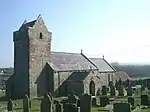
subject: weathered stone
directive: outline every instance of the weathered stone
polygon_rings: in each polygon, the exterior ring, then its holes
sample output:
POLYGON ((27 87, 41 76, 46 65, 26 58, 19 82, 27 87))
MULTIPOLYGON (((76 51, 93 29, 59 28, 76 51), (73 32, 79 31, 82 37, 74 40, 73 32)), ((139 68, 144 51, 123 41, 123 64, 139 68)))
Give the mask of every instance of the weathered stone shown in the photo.
POLYGON ((13 111, 13 103, 11 99, 9 99, 7 105, 7 110, 9 111, 13 111))
POLYGON ((87 94, 83 94, 85 95, 81 96, 80 103, 80 112, 91 112, 91 107, 92 109, 91 105, 92 107, 92 96, 87 94))
POLYGON ((114 112, 131 112, 130 105, 127 103, 115 103, 113 104, 114 110, 114 112))
POLYGON ((115 96, 116 95, 115 91, 116 93, 114 85, 110 85, 110 94, 111 96, 115 96))
POLYGON ((43 99, 42 98, 41 107, 41 112, 52 112, 52 103, 51 99, 49 95, 45 95, 43 99))
POLYGON ((128 103, 132 105, 133 107, 135 102, 133 97, 128 97, 128 103))
POLYGON ((64 104, 64 112, 78 112, 78 108, 76 104, 75 104, 68 103, 64 104))
POLYGON ((119 86, 118 90, 119 94, 117 95, 121 96, 124 96, 123 86, 119 86))
POLYGON ((102 95, 107 95, 107 87, 106 86, 102 86, 102 95))
POLYGON ((92 97, 92 106, 97 106, 97 100, 95 96, 93 99, 92 97))
POLYGON ((56 112, 62 112, 62 106, 58 101, 56 104, 55 110, 56 108, 56 112))
POLYGON ((23 112, 29 112, 30 104, 30 102, 28 97, 25 93, 25 96, 23 100, 23 112))
POLYGON ((105 106, 109 104, 109 98, 106 96, 100 96, 100 106, 104 107, 105 106))
POLYGON ((127 88, 127 96, 132 96, 133 92, 132 87, 130 84, 127 88))
POLYGON ((141 105, 145 105, 148 106, 149 104, 148 95, 141 95, 141 105))

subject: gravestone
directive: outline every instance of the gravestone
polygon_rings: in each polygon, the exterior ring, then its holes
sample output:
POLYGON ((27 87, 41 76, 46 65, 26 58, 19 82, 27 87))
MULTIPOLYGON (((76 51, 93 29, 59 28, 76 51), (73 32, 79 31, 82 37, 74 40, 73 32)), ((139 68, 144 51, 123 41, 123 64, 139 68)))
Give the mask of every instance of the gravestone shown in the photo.
POLYGON ((131 104, 125 103, 114 103, 113 106, 114 112, 131 112, 130 105, 131 104))
POLYGON ((51 99, 49 95, 44 95, 44 98, 42 99, 41 106, 41 112, 52 112, 52 103, 51 99))
POLYGON ((100 106, 104 107, 105 106, 109 104, 109 97, 105 96, 100 96, 100 106))
POLYGON ((116 95, 115 92, 115 87, 112 82, 111 84, 110 82, 110 94, 111 96, 115 96, 116 95))
POLYGON ((97 106, 97 101, 95 96, 93 99, 92 97, 92 106, 97 106))
POLYGON ((119 86, 118 90, 119 94, 117 95, 121 96, 124 96, 123 86, 119 86))
POLYGON ((59 101, 57 101, 55 106, 56 112, 62 112, 62 106, 59 101))
POLYGON ((104 84, 102 87, 102 95, 107 95, 107 88, 104 84))
POLYGON ((132 87, 129 85, 127 88, 127 96, 132 96, 133 92, 132 87))
POLYGON ((92 96, 87 94, 85 94, 81 96, 80 101, 80 112, 91 112, 92 100, 92 96))
POLYGON ((7 105, 7 110, 9 111, 13 111, 13 103, 11 99, 9 99, 7 105))
POLYGON ((78 100, 77 96, 74 94, 70 94, 68 97, 68 103, 72 103, 77 104, 77 100, 78 100))
POLYGON ((25 93, 25 96, 23 100, 23 112, 29 112, 30 104, 29 98, 25 93))
POLYGON ((141 95, 141 105, 143 105, 148 106, 149 104, 148 95, 141 95))
POLYGON ((78 108, 76 104, 67 103, 65 104, 64 105, 64 111, 62 112, 78 112, 78 108))
POLYGON ((133 97, 128 97, 128 103, 132 105, 133 107, 135 102, 135 101, 133 97))

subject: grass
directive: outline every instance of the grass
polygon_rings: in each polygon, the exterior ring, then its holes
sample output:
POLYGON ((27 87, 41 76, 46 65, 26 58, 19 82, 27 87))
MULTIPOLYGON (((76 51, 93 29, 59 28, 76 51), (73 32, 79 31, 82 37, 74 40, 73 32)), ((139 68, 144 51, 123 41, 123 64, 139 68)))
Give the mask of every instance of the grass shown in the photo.
MULTIPOLYGON (((39 99, 32 99, 31 102, 31 107, 30 112, 40 112, 40 106, 41 100, 39 99)), ((16 112, 23 112, 23 100, 16 100, 14 101, 13 102, 14 105, 13 110, 16 112)), ((7 107, 6 108, 7 104, 7 101, 4 101, 0 100, 0 112, 2 112, 6 111, 7 107)), ((109 112, 105 110, 104 111, 104 107, 93 107, 92 110, 92 112, 109 112)), ((140 104, 140 97, 139 96, 135 98, 135 105, 138 106, 136 105, 140 104)), ((118 100, 121 101, 121 100, 125 102, 127 102, 127 97, 120 98, 116 97, 116 100, 120 99, 118 100)), ((139 112, 150 112, 150 109, 143 109, 139 112)), ((0 94, 2 95, 1 92, 0 94)))

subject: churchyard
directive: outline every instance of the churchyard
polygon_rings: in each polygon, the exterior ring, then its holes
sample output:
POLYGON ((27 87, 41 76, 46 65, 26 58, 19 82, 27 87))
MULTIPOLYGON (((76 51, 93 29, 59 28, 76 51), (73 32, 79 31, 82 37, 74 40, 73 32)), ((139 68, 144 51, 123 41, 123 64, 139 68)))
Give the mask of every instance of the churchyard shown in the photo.
MULTIPOLYGON (((137 88, 135 88, 135 84, 131 83, 135 83, 128 80, 125 83, 120 80, 114 84, 110 82, 108 87, 104 86, 103 85, 101 90, 97 91, 96 96, 92 96, 88 94, 86 94, 76 95, 76 93, 72 93, 67 96, 69 97, 63 97, 55 98, 50 94, 52 93, 48 93, 42 98, 29 99, 27 95, 22 99, 18 100, 7 99, 7 101, 4 97, 4 92, 0 95, 2 95, 0 101, 0 112, 10 111, 19 112, 70 112, 79 112, 80 109, 80 112, 150 112, 150 102, 149 98, 150 92, 149 84, 147 82, 147 84, 143 82, 142 87, 137 86, 137 88), (132 88, 133 86, 134 84, 134 88, 132 88)), ((138 82, 137 84, 141 83, 142 82, 138 82)))

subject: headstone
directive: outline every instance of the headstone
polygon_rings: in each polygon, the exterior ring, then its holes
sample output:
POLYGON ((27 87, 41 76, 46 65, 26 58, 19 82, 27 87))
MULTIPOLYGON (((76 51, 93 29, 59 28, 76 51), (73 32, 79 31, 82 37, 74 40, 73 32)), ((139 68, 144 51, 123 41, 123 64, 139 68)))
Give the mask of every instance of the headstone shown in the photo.
POLYGON ((97 101, 95 96, 93 99, 92 97, 92 106, 97 106, 97 101))
POLYGON ((44 98, 42 99, 41 106, 41 112, 52 112, 52 103, 51 99, 49 95, 44 95, 44 98))
POLYGON ((23 112, 29 112, 30 104, 29 98, 27 94, 25 94, 25 96, 23 100, 23 112))
POLYGON ((7 105, 7 109, 8 111, 12 111, 13 109, 13 103, 11 99, 9 99, 7 105))
POLYGON ((128 103, 132 105, 133 107, 135 102, 135 101, 133 97, 128 97, 128 103))
POLYGON ((105 106, 109 104, 109 97, 105 96, 100 96, 100 106, 104 107, 105 106))
POLYGON ((56 106, 55 104, 56 108, 55 106, 56 112, 62 112, 62 104, 61 106, 60 102, 56 102, 56 106))
POLYGON ((132 87, 129 85, 127 88, 127 96, 132 96, 133 92, 132 87))
POLYGON ((107 95, 107 88, 104 84, 102 87, 102 95, 107 95))
POLYGON ((149 105, 148 96, 149 95, 141 95, 141 105, 149 106, 147 105, 149 105))
POLYGON ((78 112, 78 108, 76 104, 75 104, 68 103, 64 104, 64 112, 78 112))
POLYGON ((115 92, 115 86, 112 84, 114 83, 110 84, 110 94, 111 96, 115 96, 116 95, 115 92))
POLYGON ((85 94, 81 96, 80 101, 80 112, 91 112, 92 100, 92 96, 87 94, 85 94))
POLYGON ((114 110, 114 112, 131 112, 130 105, 131 104, 125 103, 115 103, 113 104, 114 110))
POLYGON ((117 95, 121 96, 124 96, 123 86, 119 86, 118 90, 119 94, 117 95))
POLYGON ((77 100, 78 100, 77 96, 74 94, 70 94, 68 97, 68 103, 72 103, 77 104, 77 100))

